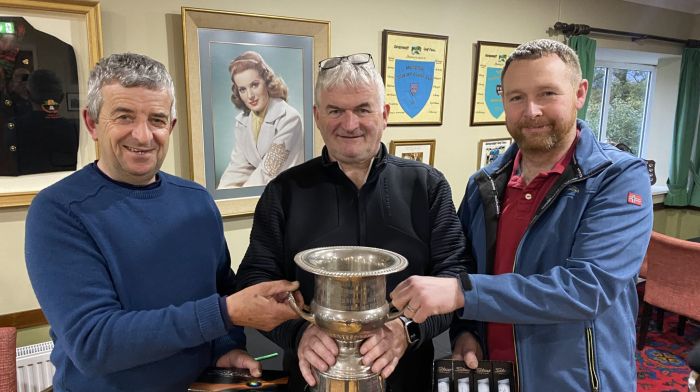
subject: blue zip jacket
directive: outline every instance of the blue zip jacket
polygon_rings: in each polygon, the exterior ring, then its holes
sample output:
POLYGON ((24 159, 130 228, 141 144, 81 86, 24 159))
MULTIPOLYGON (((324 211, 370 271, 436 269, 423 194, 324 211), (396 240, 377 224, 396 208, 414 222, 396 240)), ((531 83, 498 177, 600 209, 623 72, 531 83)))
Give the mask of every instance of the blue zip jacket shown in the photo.
MULTIPOLYGON (((652 227, 652 202, 649 178, 643 161, 609 145, 599 143, 587 125, 579 120, 576 125, 581 131, 573 159, 536 212, 517 249, 513 273, 494 276, 490 274, 493 268, 500 203, 512 171, 517 145, 513 146, 493 163, 471 176, 459 213, 466 236, 477 264, 478 274, 471 275, 473 289, 464 293, 465 301, 462 318, 486 322, 513 323, 520 392, 556 391, 602 391, 619 392, 636 390, 635 321, 638 309, 636 279, 646 251, 652 227)), ((483 322, 474 333, 486 342, 483 322)))

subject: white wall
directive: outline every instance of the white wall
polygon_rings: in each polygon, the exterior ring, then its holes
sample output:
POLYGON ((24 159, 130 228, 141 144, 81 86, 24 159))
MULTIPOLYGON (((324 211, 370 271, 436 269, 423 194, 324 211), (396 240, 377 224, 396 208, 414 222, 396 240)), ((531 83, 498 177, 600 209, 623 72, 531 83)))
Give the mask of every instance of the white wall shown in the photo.
MULTIPOLYGON (((509 136, 503 126, 469 127, 469 118, 474 56, 474 44, 478 40, 517 43, 548 36, 548 29, 557 21, 588 24, 595 27, 631 31, 682 38, 700 34, 697 24, 698 18, 691 15, 648 7, 616 0, 503 0, 479 1, 446 0, 430 2, 413 0, 297 1, 264 0, 252 1, 211 0, 193 1, 159 0, 103 0, 101 4, 104 54, 127 51, 144 53, 164 62, 174 76, 180 116, 163 170, 182 176, 190 176, 180 7, 184 6, 325 20, 331 21, 331 55, 338 55, 359 52, 369 52, 377 59, 381 59, 381 34, 383 29, 449 35, 449 40, 443 125, 426 127, 390 127, 383 138, 386 143, 394 139, 435 138, 437 142, 435 166, 444 172, 452 187, 454 199, 458 203, 462 198, 466 181, 476 167, 477 146, 480 139, 509 136)), ((0 209, 0 314, 22 311, 38 307, 27 277, 23 257, 23 228, 26 208, 0 209)), ((248 217, 226 218, 224 226, 234 262, 237 266, 247 246, 252 219, 248 217)), ((633 44, 618 40, 608 40, 601 44, 611 47, 667 53, 679 50, 668 45, 650 42, 633 44)), ((660 129, 668 129, 667 117, 655 116, 654 125, 660 129)), ((662 155, 654 156, 658 163, 663 160, 662 155)))

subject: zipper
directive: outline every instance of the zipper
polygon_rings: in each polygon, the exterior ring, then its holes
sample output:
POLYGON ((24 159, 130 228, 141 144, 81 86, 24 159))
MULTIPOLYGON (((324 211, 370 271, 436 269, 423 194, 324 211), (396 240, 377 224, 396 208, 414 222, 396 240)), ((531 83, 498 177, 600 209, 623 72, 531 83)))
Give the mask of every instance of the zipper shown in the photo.
POLYGON ((594 392, 599 392, 599 380, 595 363, 595 346, 593 336, 593 332, 591 327, 586 327, 586 344, 587 354, 588 370, 590 378, 591 386, 591 390, 594 392))
POLYGON ((501 212, 500 211, 500 203, 498 198, 498 194, 495 183, 493 179, 489 174, 485 173, 486 176, 490 183, 491 187, 492 195, 494 199, 494 204, 496 211, 496 217, 500 217, 501 212))
POLYGON ((520 391, 521 380, 520 377, 518 357, 518 347, 516 337, 516 325, 514 324, 512 325, 513 337, 513 345, 515 353, 514 363, 514 367, 513 369, 515 377, 513 377, 515 383, 513 391, 517 392, 520 391))

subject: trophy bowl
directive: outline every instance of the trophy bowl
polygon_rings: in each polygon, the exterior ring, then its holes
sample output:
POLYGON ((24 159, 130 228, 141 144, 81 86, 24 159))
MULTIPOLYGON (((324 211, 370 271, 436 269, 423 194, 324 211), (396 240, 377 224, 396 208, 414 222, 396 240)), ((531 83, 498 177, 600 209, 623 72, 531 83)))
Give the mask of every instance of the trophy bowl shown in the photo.
POLYGON ((354 246, 336 246, 310 249, 298 253, 294 259, 300 268, 314 275, 314 297, 309 306, 301 308, 297 305, 292 294, 289 294, 289 304, 302 317, 317 326, 336 340, 340 351, 335 364, 326 372, 317 372, 318 385, 313 389, 318 392, 340 391, 384 391, 383 379, 361 363, 359 348, 363 340, 386 323, 401 316, 402 311, 391 311, 390 306, 386 299, 386 275, 406 269, 408 262, 404 257, 394 252, 377 248, 354 246))

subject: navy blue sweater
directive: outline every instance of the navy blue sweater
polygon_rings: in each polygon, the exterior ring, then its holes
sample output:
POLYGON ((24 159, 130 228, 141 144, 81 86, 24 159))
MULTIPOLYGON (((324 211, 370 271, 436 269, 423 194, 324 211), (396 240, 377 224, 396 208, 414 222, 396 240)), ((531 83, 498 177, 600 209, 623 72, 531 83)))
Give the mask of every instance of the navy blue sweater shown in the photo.
POLYGON ((220 355, 245 343, 242 329, 237 327, 228 331, 220 301, 221 295, 230 294, 234 287, 234 275, 230 268, 230 257, 223 234, 221 217, 210 195, 200 185, 160 172, 157 184, 140 188, 113 181, 100 172, 93 163, 39 193, 30 207, 26 223, 26 262, 31 281, 40 304, 51 326, 51 335, 55 345, 51 359, 56 368, 54 391, 181 391, 220 355))

